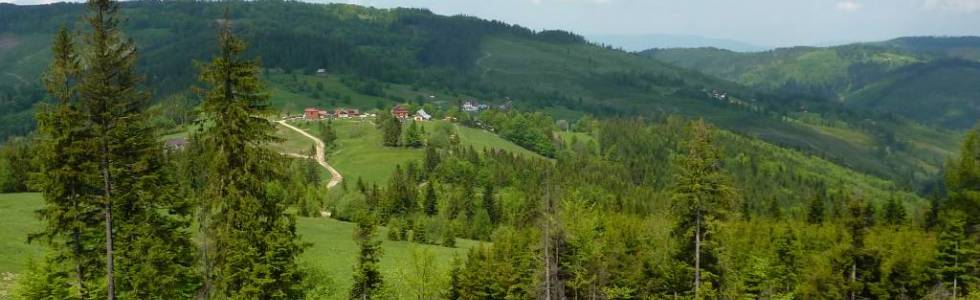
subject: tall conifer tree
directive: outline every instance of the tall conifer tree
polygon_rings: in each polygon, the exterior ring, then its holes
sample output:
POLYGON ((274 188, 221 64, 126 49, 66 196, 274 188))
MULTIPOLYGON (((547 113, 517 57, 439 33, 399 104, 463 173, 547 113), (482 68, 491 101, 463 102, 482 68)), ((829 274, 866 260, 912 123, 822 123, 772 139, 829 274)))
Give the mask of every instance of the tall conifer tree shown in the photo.
POLYGON ((134 42, 124 38, 121 29, 121 19, 118 2, 106 0, 92 0, 88 2, 89 14, 86 19, 89 28, 85 40, 86 47, 82 57, 86 64, 81 70, 78 90, 81 110, 86 119, 86 125, 93 135, 92 143, 98 171, 105 237, 106 291, 108 299, 114 299, 118 295, 128 298, 184 298, 197 289, 193 266, 194 246, 187 231, 190 208, 187 201, 179 198, 174 184, 164 172, 163 147, 144 112, 148 95, 139 88, 142 78, 135 71, 137 52, 134 42))
POLYGON ((301 274, 294 259, 303 251, 295 231, 295 218, 286 213, 286 205, 265 189, 265 182, 282 177, 276 166, 280 163, 278 155, 267 148, 270 143, 277 140, 274 136, 274 126, 265 116, 273 114, 267 107, 268 96, 264 93, 259 80, 260 69, 257 61, 241 58, 246 43, 233 35, 227 18, 218 38, 219 51, 209 64, 202 67, 200 78, 205 87, 203 109, 207 123, 202 139, 210 159, 208 179, 201 211, 201 222, 205 232, 205 267, 208 289, 205 293, 233 299, 296 299, 301 297, 301 274))
POLYGON ((674 234, 691 242, 685 244, 685 250, 680 253, 693 255, 689 262, 694 271, 693 290, 696 299, 702 297, 701 291, 703 276, 703 270, 706 265, 703 254, 709 252, 711 243, 707 243, 709 236, 711 224, 724 217, 731 208, 735 206, 735 191, 730 185, 730 181, 721 171, 721 156, 713 144, 711 129, 700 119, 691 125, 691 137, 688 147, 688 153, 683 162, 682 169, 675 186, 679 197, 676 207, 679 211, 679 222, 674 234))
POLYGON ((46 204, 38 213, 39 217, 47 223, 44 230, 31 238, 43 238, 49 245, 53 261, 47 261, 49 270, 70 274, 76 298, 87 298, 95 280, 101 277, 101 255, 97 244, 101 234, 101 215, 96 197, 98 177, 93 175, 96 171, 87 141, 91 140, 90 132, 83 127, 83 117, 78 109, 77 86, 79 67, 75 44, 66 28, 61 28, 57 34, 52 45, 53 60, 43 80, 49 96, 58 102, 56 106, 44 106, 37 115, 38 124, 37 159, 39 167, 38 173, 33 176, 33 184, 43 195, 46 204), (63 261, 72 266, 71 270, 57 270, 55 266, 64 265, 63 261))
POLYGON ((354 270, 354 282, 350 294, 350 299, 374 299, 379 297, 383 284, 382 276, 378 268, 382 253, 380 246, 380 242, 375 237, 376 226, 374 223, 373 216, 362 216, 354 230, 354 239, 359 248, 357 264, 354 270))

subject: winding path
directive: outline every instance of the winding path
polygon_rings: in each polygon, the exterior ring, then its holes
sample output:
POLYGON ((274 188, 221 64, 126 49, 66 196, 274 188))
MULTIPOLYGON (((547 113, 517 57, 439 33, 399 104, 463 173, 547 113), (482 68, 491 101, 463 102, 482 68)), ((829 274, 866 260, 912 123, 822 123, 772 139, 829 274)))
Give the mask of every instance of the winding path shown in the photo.
MULTIPOLYGON (((325 145, 321 140, 301 129, 289 124, 284 119, 276 122, 285 127, 295 131, 307 137, 315 142, 316 154, 315 160, 322 166, 330 172, 331 178, 327 184, 327 188, 331 189, 341 182, 343 178, 339 172, 326 162, 325 157, 325 145)), ((306 155, 291 153, 283 153, 290 156, 304 158, 310 158, 306 155)))

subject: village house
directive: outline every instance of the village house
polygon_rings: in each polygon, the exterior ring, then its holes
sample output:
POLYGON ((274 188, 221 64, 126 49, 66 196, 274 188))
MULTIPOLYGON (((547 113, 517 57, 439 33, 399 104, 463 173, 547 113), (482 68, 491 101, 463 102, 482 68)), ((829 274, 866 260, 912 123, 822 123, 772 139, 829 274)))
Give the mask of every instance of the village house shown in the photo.
POLYGON ((304 111, 304 119, 309 121, 314 120, 318 120, 322 118, 321 110, 320 110, 316 108, 306 108, 304 111))
POLYGON ((419 109, 416 113, 414 119, 414 120, 419 121, 427 121, 431 119, 432 117, 423 109, 419 109))
POLYGON ((336 118, 352 118, 357 117, 361 115, 360 111, 358 109, 344 108, 335 108, 333 116, 336 118))
POLYGON ((391 109, 391 115, 399 119, 405 119, 409 117, 409 110, 402 105, 400 104, 391 109))
POLYGON ((462 105, 461 110, 467 112, 476 112, 480 110, 480 104, 474 100, 467 100, 469 101, 465 101, 462 105))

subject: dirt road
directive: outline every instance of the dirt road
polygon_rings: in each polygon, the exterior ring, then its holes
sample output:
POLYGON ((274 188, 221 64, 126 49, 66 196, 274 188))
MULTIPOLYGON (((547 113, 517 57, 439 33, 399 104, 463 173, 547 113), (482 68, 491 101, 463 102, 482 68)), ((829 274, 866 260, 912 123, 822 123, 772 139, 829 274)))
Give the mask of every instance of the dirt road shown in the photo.
MULTIPOLYGON (((314 141, 316 150, 315 160, 322 166, 330 172, 331 178, 327 185, 327 189, 331 189, 340 183, 343 179, 342 175, 339 172, 326 162, 325 157, 325 145, 321 140, 301 129, 291 125, 282 120, 277 122, 278 124, 295 131, 314 141)), ((284 153, 287 155, 304 158, 310 158, 306 155, 291 153, 284 153)))

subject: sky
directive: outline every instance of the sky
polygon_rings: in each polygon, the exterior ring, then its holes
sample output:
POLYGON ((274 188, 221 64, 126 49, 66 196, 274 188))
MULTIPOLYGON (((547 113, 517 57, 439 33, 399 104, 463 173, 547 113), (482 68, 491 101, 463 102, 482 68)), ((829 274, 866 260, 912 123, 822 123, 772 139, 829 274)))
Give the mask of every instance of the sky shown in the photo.
MULTIPOLYGON (((534 29, 564 29, 588 36, 603 35, 649 35, 653 34, 692 35, 720 39, 729 39, 766 47, 805 45, 825 45, 863 41, 878 41, 902 36, 943 35, 949 36, 980 35, 980 0, 539 0, 311 0, 315 2, 341 2, 387 8, 392 7, 425 7, 437 13, 450 15, 463 14, 518 24, 534 29)), ((0 0, 20 4, 42 3, 51 0, 0 0)))

